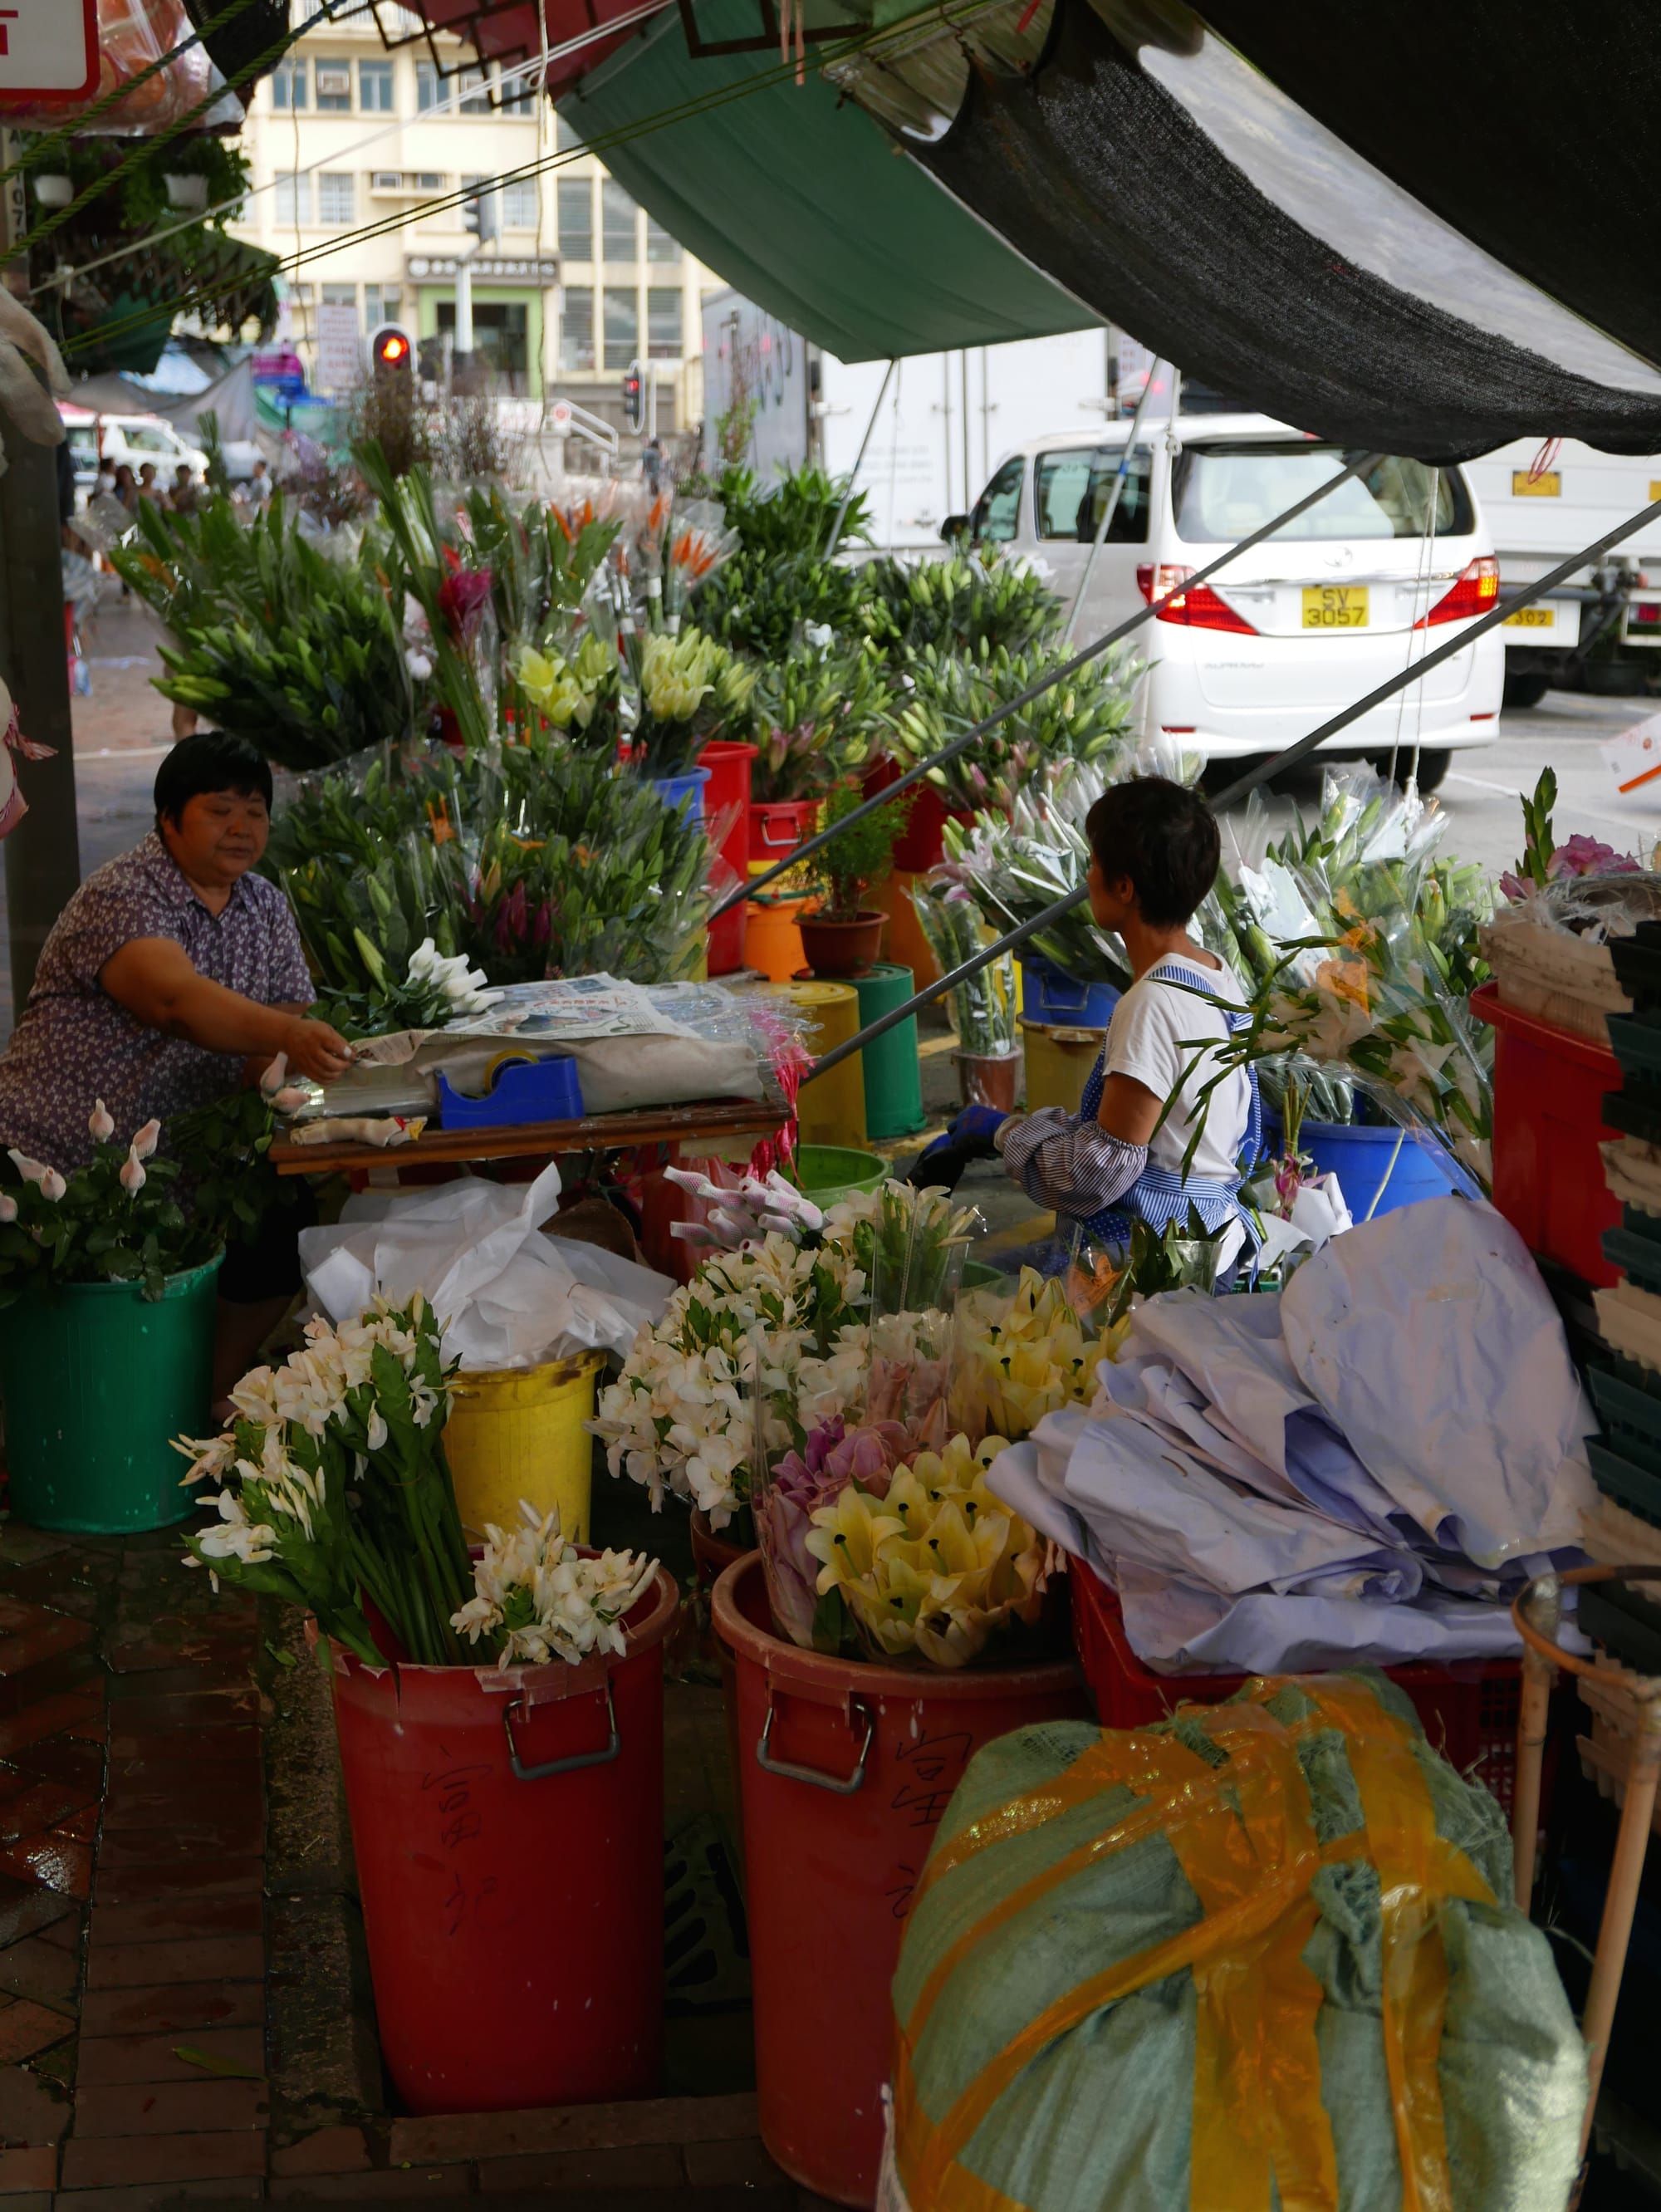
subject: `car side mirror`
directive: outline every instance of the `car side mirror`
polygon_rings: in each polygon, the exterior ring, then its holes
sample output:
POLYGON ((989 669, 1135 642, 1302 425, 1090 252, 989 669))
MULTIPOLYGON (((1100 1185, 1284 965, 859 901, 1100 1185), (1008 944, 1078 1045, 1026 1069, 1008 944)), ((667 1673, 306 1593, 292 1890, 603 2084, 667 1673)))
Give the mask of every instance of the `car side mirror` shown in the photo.
POLYGON ((970 519, 967 514, 961 514, 948 516, 942 523, 939 532, 941 542, 949 544, 969 533, 970 519))

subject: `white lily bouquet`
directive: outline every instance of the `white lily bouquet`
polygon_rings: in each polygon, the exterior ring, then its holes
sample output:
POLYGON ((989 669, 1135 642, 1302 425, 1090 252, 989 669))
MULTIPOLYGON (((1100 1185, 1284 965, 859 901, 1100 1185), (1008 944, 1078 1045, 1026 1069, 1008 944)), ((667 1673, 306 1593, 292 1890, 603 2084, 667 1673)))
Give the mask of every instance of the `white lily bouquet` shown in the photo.
POLYGON ((617 1380, 602 1392, 591 1430, 606 1443, 609 1470, 647 1486, 656 1510, 669 1492, 701 1510, 713 1528, 749 1540, 755 1455, 754 1407, 760 1360, 797 1376, 808 1426, 853 1410, 864 1401, 867 1382, 869 1288, 875 1271, 914 1270, 918 1284, 937 1279, 947 1249, 962 1243, 975 1216, 954 1207, 943 1194, 889 1182, 878 1194, 845 1200, 815 1221, 816 1209, 797 1206, 787 1213, 777 1193, 759 1183, 750 1197, 709 1187, 718 1207, 707 1218, 710 1231, 742 1237, 736 1249, 712 1253, 691 1284, 674 1292, 659 1322, 641 1331, 617 1380))
POLYGON ((523 1526, 506 1533, 487 1522, 482 1555, 474 1565, 475 1595, 454 1614, 452 1625, 473 1645, 484 1642, 500 1667, 581 1662, 596 1652, 624 1654, 623 1619, 646 1593, 656 1572, 656 1562, 633 1553, 609 1551, 587 1556, 562 1538, 557 1508, 543 1516, 527 1501, 520 1501, 523 1526))
POLYGON ((220 1437, 178 1443, 192 1462, 185 1483, 218 1482, 209 1525, 187 1537, 190 1560, 234 1586, 284 1598, 307 1609, 322 1632, 368 1664, 463 1665, 481 1646, 494 1664, 524 1664, 621 1648, 621 1621, 654 1571, 626 1553, 588 1560, 561 1540, 555 1515, 510 1538, 490 1528, 482 1559, 470 1562, 441 1442, 453 1387, 436 1316, 419 1295, 403 1310, 380 1302, 354 1322, 310 1322, 305 1346, 280 1367, 252 1370, 231 1395, 238 1419, 220 1437))

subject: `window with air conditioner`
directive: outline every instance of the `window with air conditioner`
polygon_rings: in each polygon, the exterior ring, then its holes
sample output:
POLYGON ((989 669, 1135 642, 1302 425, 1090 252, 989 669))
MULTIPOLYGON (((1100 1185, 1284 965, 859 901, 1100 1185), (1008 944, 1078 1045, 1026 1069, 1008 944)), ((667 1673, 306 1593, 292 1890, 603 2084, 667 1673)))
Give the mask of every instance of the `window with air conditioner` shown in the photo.
POLYGON ((378 171, 372 173, 372 190, 378 193, 397 193, 404 189, 403 173, 396 171, 378 171))
POLYGON ((423 192, 436 193, 443 191, 446 184, 445 173, 427 172, 415 173, 415 181, 416 189, 423 192))
POLYGON ((329 61, 319 59, 314 64, 314 80, 317 109, 324 112, 349 112, 351 108, 351 65, 348 61, 329 61))

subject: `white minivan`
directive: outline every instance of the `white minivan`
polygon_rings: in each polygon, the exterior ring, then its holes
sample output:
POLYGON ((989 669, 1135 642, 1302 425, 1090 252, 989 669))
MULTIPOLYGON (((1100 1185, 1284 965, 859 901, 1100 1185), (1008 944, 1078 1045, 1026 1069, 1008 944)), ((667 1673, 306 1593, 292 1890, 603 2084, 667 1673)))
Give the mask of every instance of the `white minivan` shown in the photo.
MULTIPOLYGON (((1494 546, 1467 479, 1457 466, 1434 472, 1422 462, 1387 457, 1171 605, 1134 642, 1149 665, 1139 694, 1143 732, 1168 734, 1211 762, 1254 759, 1282 749, 1393 676, 1495 602, 1499 574, 1494 546)), ((1071 635, 1079 645, 1106 630, 1293 505, 1346 465, 1347 453, 1258 415, 1198 414, 1143 428, 1071 635)), ((1123 422, 1038 440, 1001 462, 968 519, 971 535, 1026 558, 1070 607, 1131 427, 1123 422)), ((1497 626, 1327 742, 1332 756, 1384 760, 1397 748, 1401 774, 1417 745, 1421 789, 1440 783, 1452 751, 1493 742, 1503 690, 1505 648, 1497 626)))

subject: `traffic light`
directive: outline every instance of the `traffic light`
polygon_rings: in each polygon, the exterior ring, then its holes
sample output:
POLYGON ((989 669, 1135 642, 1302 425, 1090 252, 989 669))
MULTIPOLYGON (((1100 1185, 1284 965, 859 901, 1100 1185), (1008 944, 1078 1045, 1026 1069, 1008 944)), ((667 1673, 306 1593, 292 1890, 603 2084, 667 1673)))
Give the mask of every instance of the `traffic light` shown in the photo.
POLYGON ((464 205, 464 218, 465 229, 482 245, 494 241, 498 236, 500 206, 498 193, 494 185, 488 188, 482 186, 472 194, 464 205))
POLYGON ((622 399, 625 426, 630 432, 638 434, 645 429, 646 406, 646 379, 640 362, 638 359, 631 362, 622 381, 622 399))
POLYGON ((370 341, 370 356, 373 372, 377 382, 395 383, 407 386, 414 380, 414 349, 409 335, 398 325, 387 324, 378 326, 370 341))

